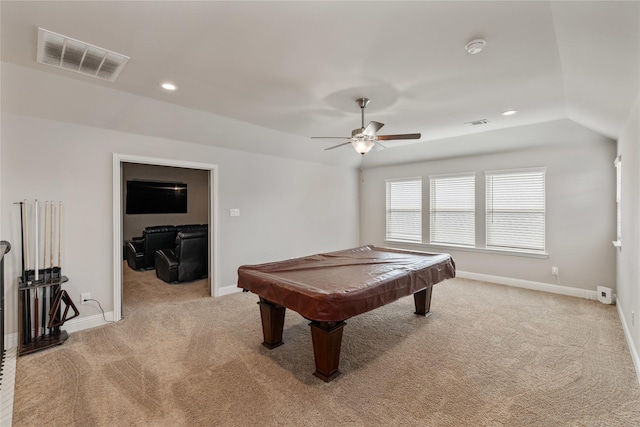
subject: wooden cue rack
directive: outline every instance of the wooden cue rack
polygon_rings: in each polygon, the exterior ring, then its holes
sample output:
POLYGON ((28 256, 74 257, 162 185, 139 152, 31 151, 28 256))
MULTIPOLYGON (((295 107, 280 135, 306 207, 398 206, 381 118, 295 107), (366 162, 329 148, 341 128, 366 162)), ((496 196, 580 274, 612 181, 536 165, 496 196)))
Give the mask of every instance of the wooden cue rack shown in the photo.
MULTIPOLYGON (((18 322, 19 326, 18 337, 18 356, 24 355, 62 344, 68 339, 68 333, 57 326, 51 328, 47 327, 49 311, 53 303, 54 297, 61 289, 62 284, 68 281, 68 277, 63 275, 59 277, 50 277, 45 276, 46 280, 32 281, 25 285, 22 277, 18 277, 18 322), (46 313, 46 321, 39 321, 37 326, 32 324, 34 310, 46 313), (37 306, 34 297, 37 291, 41 297, 37 306)), ((57 318, 61 319, 61 307, 57 308, 57 318)))

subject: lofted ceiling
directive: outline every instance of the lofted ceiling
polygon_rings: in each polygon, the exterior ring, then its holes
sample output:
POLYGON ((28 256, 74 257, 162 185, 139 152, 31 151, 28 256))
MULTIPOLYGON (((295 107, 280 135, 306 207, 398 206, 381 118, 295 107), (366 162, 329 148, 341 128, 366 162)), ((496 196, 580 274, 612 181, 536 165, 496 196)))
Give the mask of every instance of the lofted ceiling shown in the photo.
MULTIPOLYGON (((449 140, 454 155, 465 152, 465 144, 476 143, 465 135, 568 119, 615 140, 639 94, 640 56, 640 2, 636 1, 317 1, 283 2, 261 1, 182 1, 28 2, 1 1, 1 59, 5 63, 33 69, 94 86, 125 93, 194 111, 193 121, 209 122, 212 114, 274 131, 268 135, 284 135, 281 149, 275 141, 267 145, 274 155, 285 154, 294 142, 308 154, 302 157, 346 165, 360 164, 360 156, 350 147, 324 152, 336 140, 310 140, 310 136, 347 136, 360 125, 360 109, 354 100, 363 96, 371 99, 364 119, 386 123, 380 134, 421 132, 421 140, 387 142, 388 150, 367 154, 375 165, 415 159, 409 144, 414 144, 421 158, 429 158, 429 142, 449 140), (107 82, 35 62, 38 26, 131 57, 115 82, 107 82), (476 37, 487 41, 481 53, 469 56, 463 46, 476 37), (173 81, 180 90, 170 93, 158 88, 161 81, 173 81), (465 123, 482 119, 489 122, 475 127, 465 123), (519 114, 504 117, 502 111, 516 109, 519 114)), ((193 135, 193 122, 182 133, 180 121, 161 135, 162 124, 141 121, 133 131, 194 142, 234 147, 233 141, 211 142, 211 137, 193 135)), ((262 152, 267 146, 257 138, 252 144, 243 144, 239 149, 262 152)), ((132 131, 131 126, 111 121, 100 124, 94 121, 88 124, 132 131)), ((67 118, 59 111, 50 111, 53 118, 75 121, 70 107, 67 118)), ((3 70, 3 96, 10 91, 3 70)), ((3 102, 3 110, 12 111, 12 103, 3 102)), ((438 156, 447 157, 447 150, 439 149, 438 156)), ((468 152, 482 150, 476 144, 468 152)))

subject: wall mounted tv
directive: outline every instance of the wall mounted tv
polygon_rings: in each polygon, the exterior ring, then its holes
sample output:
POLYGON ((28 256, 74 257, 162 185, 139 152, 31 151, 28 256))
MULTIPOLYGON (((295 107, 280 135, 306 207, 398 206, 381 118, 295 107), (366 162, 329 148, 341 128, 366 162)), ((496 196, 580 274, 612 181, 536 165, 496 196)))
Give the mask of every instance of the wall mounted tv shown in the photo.
POLYGON ((127 181, 126 202, 126 214, 162 214, 187 213, 187 184, 183 183, 160 182, 131 180, 127 181))

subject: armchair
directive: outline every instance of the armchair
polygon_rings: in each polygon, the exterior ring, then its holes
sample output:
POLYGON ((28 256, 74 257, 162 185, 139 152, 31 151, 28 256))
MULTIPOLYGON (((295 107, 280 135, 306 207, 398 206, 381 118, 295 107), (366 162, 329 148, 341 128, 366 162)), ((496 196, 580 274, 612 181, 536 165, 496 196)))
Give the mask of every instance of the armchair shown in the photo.
POLYGON ((156 226, 146 227, 143 232, 143 236, 139 238, 135 238, 131 241, 127 243, 126 256, 129 267, 135 270, 146 269, 152 269, 155 265, 155 252, 160 249, 169 248, 173 247, 176 235, 176 226, 156 226))
POLYGON ((190 229, 178 232, 175 242, 175 249, 160 249, 155 254, 155 264, 157 277, 168 283, 178 283, 195 280, 207 277, 208 273, 208 227, 204 226, 203 228, 190 229))

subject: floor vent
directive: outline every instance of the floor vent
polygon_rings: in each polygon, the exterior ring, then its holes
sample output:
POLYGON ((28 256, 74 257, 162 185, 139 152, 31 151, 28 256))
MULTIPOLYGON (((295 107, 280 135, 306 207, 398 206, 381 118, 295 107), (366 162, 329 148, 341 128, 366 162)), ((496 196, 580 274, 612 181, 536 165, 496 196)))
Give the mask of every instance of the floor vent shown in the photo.
POLYGON ((86 75, 113 82, 118 76, 130 58, 126 56, 40 28, 38 28, 37 62, 86 75))

